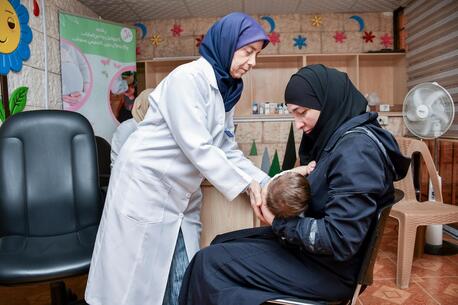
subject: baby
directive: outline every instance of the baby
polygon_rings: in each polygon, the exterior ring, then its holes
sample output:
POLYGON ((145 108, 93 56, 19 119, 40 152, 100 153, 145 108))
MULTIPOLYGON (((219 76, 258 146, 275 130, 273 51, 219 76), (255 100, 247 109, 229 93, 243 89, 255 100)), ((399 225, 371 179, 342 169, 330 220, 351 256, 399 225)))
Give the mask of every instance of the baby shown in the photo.
POLYGON ((305 212, 311 200, 311 193, 309 184, 305 176, 310 174, 316 166, 316 162, 312 161, 307 165, 294 168, 290 170, 279 173, 273 177, 267 186, 266 204, 269 210, 277 217, 282 218, 286 218, 298 216, 305 212))

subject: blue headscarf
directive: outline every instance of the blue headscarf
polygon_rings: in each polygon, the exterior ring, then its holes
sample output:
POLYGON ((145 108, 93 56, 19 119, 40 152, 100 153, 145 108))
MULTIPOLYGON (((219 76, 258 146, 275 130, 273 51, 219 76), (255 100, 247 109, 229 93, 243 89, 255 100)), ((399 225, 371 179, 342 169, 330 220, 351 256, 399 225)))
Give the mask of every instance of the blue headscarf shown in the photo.
POLYGON ((251 43, 262 40, 264 41, 263 48, 268 44, 269 40, 261 26, 251 17, 243 13, 236 12, 225 16, 217 22, 209 29, 202 42, 199 49, 200 54, 212 65, 216 77, 219 90, 223 98, 226 113, 233 108, 240 98, 243 88, 243 83, 242 79, 236 79, 232 78, 229 72, 235 51, 251 43))

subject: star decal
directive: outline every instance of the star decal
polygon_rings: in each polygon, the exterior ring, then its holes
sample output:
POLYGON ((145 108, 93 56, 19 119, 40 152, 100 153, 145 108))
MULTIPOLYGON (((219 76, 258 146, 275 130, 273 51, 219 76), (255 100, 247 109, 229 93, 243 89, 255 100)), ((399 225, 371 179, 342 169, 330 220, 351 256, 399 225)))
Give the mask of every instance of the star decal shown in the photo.
POLYGON ((272 32, 268 34, 268 37, 269 39, 272 44, 273 45, 277 45, 275 44, 280 43, 280 34, 277 32, 272 32))
POLYGON ((343 43, 346 38, 347 38, 344 32, 336 31, 335 35, 333 37, 335 38, 335 42, 338 43, 343 43))
POLYGON ((386 48, 388 48, 393 45, 391 44, 393 43, 391 35, 390 35, 388 33, 384 34, 384 35, 380 37, 380 41, 382 45, 386 48))
POLYGON ((367 43, 371 42, 372 44, 374 37, 375 39, 375 35, 373 35, 372 31, 368 32, 365 31, 363 37, 362 37, 366 44, 367 43))
POLYGON ((183 29, 182 29, 180 24, 174 24, 172 28, 169 30, 172 32, 172 36, 174 37, 178 37, 181 36, 181 32, 183 32, 183 29))
POLYGON ((302 47, 306 47, 307 45, 307 38, 300 35, 299 35, 295 38, 293 38, 294 42, 294 45, 292 46, 299 48, 297 49, 302 49, 302 47))
POLYGON ((312 24, 312 26, 316 27, 320 27, 322 24, 322 17, 320 16, 315 15, 311 20, 312 24))
POLYGON ((163 41, 161 36, 158 34, 154 34, 150 39, 151 43, 156 47, 163 41))

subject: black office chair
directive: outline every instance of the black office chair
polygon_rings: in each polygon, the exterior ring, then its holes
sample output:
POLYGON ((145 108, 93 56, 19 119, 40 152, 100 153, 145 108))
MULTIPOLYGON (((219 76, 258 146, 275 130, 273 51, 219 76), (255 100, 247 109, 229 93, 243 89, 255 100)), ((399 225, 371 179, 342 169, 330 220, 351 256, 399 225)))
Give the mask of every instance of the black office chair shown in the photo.
MULTIPOLYGON (((9 118, 0 128, 0 285, 14 285, 45 281, 52 281, 88 272, 94 244, 102 209, 98 179, 95 138, 90 123, 76 112, 41 110, 19 113, 9 118)), ((69 298, 68 291, 62 282, 52 282, 51 287, 52 305, 68 304, 69 298)))
POLYGON ((111 156, 110 158, 111 150, 111 145, 104 138, 97 136, 96 137, 97 157, 98 163, 99 179, 100 187, 106 189, 108 186, 111 173, 111 156))
POLYGON ((264 303, 264 305, 270 305, 274 304, 289 305, 344 305, 348 304, 355 305, 358 297, 367 287, 373 283, 373 270, 385 226, 386 220, 390 213, 392 206, 403 198, 404 195, 402 191, 396 189, 393 203, 382 208, 377 211, 377 220, 372 223, 370 231, 372 233, 365 242, 364 249, 366 249, 360 271, 359 272, 352 299, 348 300, 325 301, 298 299, 293 298, 272 300, 264 303))

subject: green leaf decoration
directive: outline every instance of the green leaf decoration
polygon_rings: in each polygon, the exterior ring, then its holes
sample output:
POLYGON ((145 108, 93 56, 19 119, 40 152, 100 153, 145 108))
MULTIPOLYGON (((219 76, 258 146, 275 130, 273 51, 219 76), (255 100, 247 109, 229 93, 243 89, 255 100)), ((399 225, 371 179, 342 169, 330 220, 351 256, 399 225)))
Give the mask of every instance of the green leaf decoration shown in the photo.
POLYGON ((27 100, 27 95, 29 88, 24 86, 16 88, 11 95, 9 102, 9 106, 11 115, 13 115, 22 111, 25 107, 27 100))
POLYGON ((1 98, 0 100, 0 119, 3 123, 4 122, 6 118, 4 106, 3 108, 3 102, 1 98))
POLYGON ((281 172, 281 171, 278 154, 276 149, 272 162, 271 167, 270 167, 268 175, 271 177, 275 176, 276 174, 281 172))
POLYGON ((255 140, 253 140, 250 151, 249 155, 252 156, 257 156, 257 146, 256 148, 255 140))

